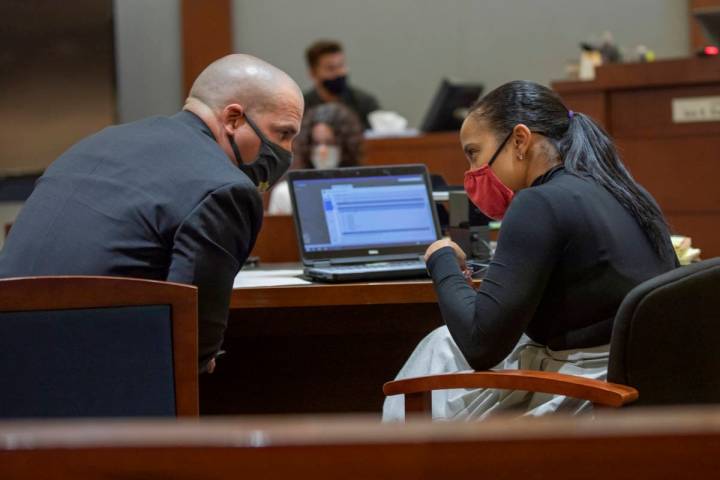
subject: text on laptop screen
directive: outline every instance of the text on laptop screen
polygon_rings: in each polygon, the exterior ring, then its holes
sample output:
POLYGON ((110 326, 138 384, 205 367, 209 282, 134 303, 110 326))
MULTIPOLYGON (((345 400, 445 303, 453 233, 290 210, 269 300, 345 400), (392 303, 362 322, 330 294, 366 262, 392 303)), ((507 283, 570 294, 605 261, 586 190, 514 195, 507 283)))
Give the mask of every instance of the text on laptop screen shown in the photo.
POLYGON ((293 185, 298 218, 306 253, 342 249, 352 249, 424 244, 429 244, 436 240, 436 233, 433 214, 423 175, 398 175, 390 176, 295 180, 293 185))

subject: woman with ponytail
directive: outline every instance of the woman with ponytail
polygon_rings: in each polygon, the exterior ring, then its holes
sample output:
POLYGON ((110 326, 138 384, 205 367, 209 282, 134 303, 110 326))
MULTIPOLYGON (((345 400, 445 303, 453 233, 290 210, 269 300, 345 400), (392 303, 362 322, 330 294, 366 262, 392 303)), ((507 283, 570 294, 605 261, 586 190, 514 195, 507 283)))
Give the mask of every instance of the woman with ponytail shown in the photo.
MULTIPOLYGON (((471 201, 488 216, 503 221, 496 251, 478 292, 468 284, 464 253, 448 239, 437 241, 427 249, 426 259, 446 326, 433 331, 418 346, 397 377, 403 378, 463 370, 514 369, 553 370, 604 380, 607 369, 608 349, 615 313, 626 294, 638 284, 677 266, 668 227, 656 202, 631 176, 623 164, 610 137, 588 116, 568 110, 554 92, 536 83, 515 80, 496 89, 473 105, 459 135, 470 167, 465 177, 465 189, 471 201)), ((548 395, 487 389, 483 390, 454 390, 433 392, 433 418, 480 418, 494 411, 514 409, 533 416, 559 410, 577 413, 592 408, 588 402, 548 395)), ((384 409, 385 421, 403 417, 403 396, 388 397, 384 409)))

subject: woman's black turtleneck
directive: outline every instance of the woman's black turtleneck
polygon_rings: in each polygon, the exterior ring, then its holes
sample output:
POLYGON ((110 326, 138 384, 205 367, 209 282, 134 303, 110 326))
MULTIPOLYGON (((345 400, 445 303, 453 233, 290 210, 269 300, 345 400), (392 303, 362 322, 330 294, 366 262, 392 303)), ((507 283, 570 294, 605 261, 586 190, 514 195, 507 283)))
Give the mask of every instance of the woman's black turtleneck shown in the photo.
POLYGON ((459 268, 452 249, 447 246, 437 251, 428 259, 428 266, 438 295, 441 312, 453 338, 472 367, 479 370, 492 368, 508 355, 524 332, 535 341, 557 350, 596 346, 609 343, 614 316, 623 298, 635 285, 675 267, 674 253, 669 251, 665 258, 660 258, 637 221, 608 191, 591 179, 570 174, 561 167, 555 167, 536 180, 532 186, 517 193, 504 218, 496 252, 478 292, 467 284, 459 268))

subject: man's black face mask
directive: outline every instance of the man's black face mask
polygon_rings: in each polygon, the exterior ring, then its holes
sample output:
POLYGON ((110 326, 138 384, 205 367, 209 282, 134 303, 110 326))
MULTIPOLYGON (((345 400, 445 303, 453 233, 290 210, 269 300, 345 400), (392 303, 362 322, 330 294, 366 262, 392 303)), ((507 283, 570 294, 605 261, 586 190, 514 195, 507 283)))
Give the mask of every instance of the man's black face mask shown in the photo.
POLYGON ((292 153, 279 145, 269 140, 249 117, 245 114, 245 119, 254 131, 261 141, 261 145, 257 158, 253 161, 249 163, 244 163, 237 145, 233 137, 228 135, 231 147, 238 163, 238 167, 251 179, 261 192, 265 191, 273 185, 288 169, 292 162, 292 153))
POLYGON ((238 168, 243 171, 258 188, 262 192, 273 186, 285 173, 292 163, 292 152, 286 150, 276 143, 269 140, 249 117, 245 114, 245 119, 258 137, 261 143, 257 158, 253 162, 247 163, 244 162, 234 138, 230 135, 227 136, 238 164, 238 168))
POLYGON ((322 80, 323 87, 333 94, 338 95, 344 92, 347 88, 347 83, 348 79, 347 75, 343 75, 330 79, 322 80))

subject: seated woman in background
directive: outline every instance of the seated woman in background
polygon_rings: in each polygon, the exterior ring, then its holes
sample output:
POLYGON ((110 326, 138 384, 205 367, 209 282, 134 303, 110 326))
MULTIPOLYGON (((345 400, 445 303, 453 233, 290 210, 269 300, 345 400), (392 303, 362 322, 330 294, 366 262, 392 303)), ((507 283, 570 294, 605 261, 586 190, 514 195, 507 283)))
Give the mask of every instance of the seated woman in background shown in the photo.
MULTIPOLYGON (((306 169, 328 169, 332 168, 356 166, 360 164, 363 151, 363 127, 355 113, 340 103, 325 103, 310 109, 305 115, 301 126, 301 130, 294 142, 293 149, 295 160, 295 168, 306 169)), ((269 202, 268 213, 272 215, 287 215, 292 213, 292 209, 288 184, 285 180, 272 189, 269 202)))
MULTIPOLYGON (((496 253, 477 292, 468 284, 463 251, 449 239, 439 240, 427 249, 426 258, 445 324, 423 339, 399 373, 397 379, 464 370, 521 369, 556 371, 604 380, 607 371, 608 349, 615 313, 626 294, 638 284, 677 266, 666 221, 654 199, 628 174, 609 136, 588 116, 568 110, 554 92, 533 82, 515 81, 497 88, 473 106, 460 131, 461 143, 470 164, 464 184, 468 196, 487 216, 503 220, 496 253)), ((591 404, 566 397, 489 389, 433 391, 433 418, 481 418, 491 412, 510 409, 534 416, 559 410, 576 413, 591 408, 591 404)), ((385 421, 403 417, 403 396, 388 397, 383 410, 385 421)))

